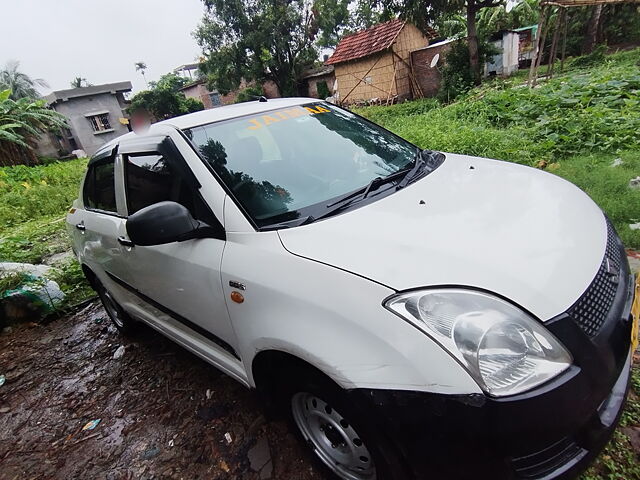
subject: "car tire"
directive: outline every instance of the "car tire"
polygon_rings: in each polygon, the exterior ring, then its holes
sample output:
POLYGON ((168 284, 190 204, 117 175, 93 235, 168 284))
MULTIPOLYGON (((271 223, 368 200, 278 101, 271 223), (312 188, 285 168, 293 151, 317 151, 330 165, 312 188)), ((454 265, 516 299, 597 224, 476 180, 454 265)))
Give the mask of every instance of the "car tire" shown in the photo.
POLYGON ((397 453, 397 449, 387 440, 376 425, 374 419, 366 418, 351 400, 345 391, 325 376, 311 369, 296 368, 288 371, 281 377, 288 384, 279 386, 278 403, 279 409, 286 414, 293 429, 300 440, 310 448, 317 466, 327 474, 327 478, 346 480, 408 480, 413 478, 397 453))
POLYGON ((126 335, 129 335, 137 331, 138 323, 130 317, 101 282, 96 279, 95 289, 107 314, 114 325, 120 332, 126 335))

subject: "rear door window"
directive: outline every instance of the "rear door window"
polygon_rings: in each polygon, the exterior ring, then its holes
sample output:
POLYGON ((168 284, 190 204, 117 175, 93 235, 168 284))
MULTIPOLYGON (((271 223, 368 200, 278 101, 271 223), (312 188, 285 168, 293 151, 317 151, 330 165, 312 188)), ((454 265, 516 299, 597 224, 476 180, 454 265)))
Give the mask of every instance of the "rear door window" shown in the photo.
POLYGON ((89 166, 84 187, 84 199, 85 207, 95 210, 111 213, 117 213, 115 186, 114 159, 110 159, 89 166))

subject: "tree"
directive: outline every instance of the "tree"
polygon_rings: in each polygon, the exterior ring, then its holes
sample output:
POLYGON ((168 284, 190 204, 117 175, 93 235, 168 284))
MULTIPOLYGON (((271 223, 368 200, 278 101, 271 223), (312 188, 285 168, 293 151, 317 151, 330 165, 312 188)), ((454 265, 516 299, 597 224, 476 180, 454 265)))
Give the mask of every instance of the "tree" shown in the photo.
POLYGON ((317 46, 335 44, 340 33, 340 26, 348 20, 347 0, 317 0, 314 4, 309 0, 238 0, 234 1, 218 0, 203 0, 206 12, 194 35, 204 54, 200 68, 207 77, 211 86, 215 86, 222 94, 237 89, 243 80, 261 83, 272 79, 283 96, 297 94, 297 81, 303 71, 312 65, 318 57, 317 46))
POLYGON ((592 52, 597 42, 597 34, 602 18, 603 4, 593 5, 591 11, 591 15, 588 22, 583 42, 582 49, 582 54, 588 54, 592 52))
POLYGON ((11 91, 7 89, 0 92, 0 165, 6 165, 18 163, 24 163, 36 160, 31 142, 46 131, 59 129, 66 126, 66 120, 62 115, 46 107, 46 100, 24 97, 14 101, 11 97, 11 91))
POLYGON ((91 86, 92 84, 88 83, 86 79, 87 78, 79 77, 75 77, 70 83, 70 85, 74 88, 79 88, 91 86))
POLYGON ((150 89, 140 92, 133 96, 129 110, 131 112, 143 109, 147 111, 157 120, 169 118, 205 109, 202 102, 193 98, 186 97, 179 89, 189 82, 185 79, 173 73, 163 75, 157 82, 149 82, 150 89))
POLYGON ((33 79, 26 74, 19 71, 19 61, 11 60, 6 63, 4 68, 0 70, 0 90, 10 90, 10 97, 13 101, 22 98, 28 98, 33 99, 40 98, 41 94, 36 89, 37 86, 49 88, 47 82, 42 79, 33 79))
POLYGON ((481 78, 481 71, 479 57, 479 44, 477 24, 477 15, 482 9, 496 7, 503 4, 503 0, 381 0, 391 9, 398 13, 401 17, 409 20, 420 28, 425 28, 442 16, 456 14, 464 11, 466 15, 467 39, 470 64, 475 84, 480 84, 481 78))
POLYGON ((143 77, 144 80, 146 85, 148 86, 148 84, 145 76, 145 72, 147 68, 146 62, 140 61, 139 62, 135 62, 135 66, 136 72, 140 72, 143 77))

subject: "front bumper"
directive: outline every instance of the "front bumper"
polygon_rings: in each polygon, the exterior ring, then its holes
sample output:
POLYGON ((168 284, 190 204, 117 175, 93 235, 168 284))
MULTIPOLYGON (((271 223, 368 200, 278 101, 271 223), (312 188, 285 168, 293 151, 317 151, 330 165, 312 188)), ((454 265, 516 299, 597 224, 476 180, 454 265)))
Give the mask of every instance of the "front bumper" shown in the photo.
MULTIPOLYGON (((635 283, 623 256, 620 276, 607 311, 595 330, 578 321, 571 311, 544 324, 573 354, 574 364, 557 378, 529 392, 504 398, 493 398, 480 394, 455 396, 418 392, 358 389, 350 392, 356 402, 398 448, 417 479, 428 478, 465 479, 527 479, 546 480, 575 478, 600 453, 613 433, 621 414, 630 382, 631 353, 631 308, 635 283)), ((584 298, 591 299, 594 293, 587 291, 584 298)))
MULTIPOLYGON (((482 395, 452 396, 414 392, 377 390, 355 390, 351 392, 358 405, 366 409, 367 417, 375 419, 378 426, 397 447, 416 478, 477 479, 570 479, 585 469, 604 447, 611 436, 619 419, 629 386, 630 368, 622 369, 609 395, 593 411, 586 413, 582 405, 590 403, 591 392, 577 366, 565 375, 535 392, 505 399, 491 399, 482 395)), ((627 366, 630 361, 630 353, 627 357, 627 366)))

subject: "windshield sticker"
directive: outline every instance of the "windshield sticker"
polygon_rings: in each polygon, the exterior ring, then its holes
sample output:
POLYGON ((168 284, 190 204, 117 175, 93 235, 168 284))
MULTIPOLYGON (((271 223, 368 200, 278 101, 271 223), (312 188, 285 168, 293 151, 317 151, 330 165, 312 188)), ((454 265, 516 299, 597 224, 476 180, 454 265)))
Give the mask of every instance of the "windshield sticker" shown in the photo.
POLYGON ((278 122, 292 119, 308 115, 314 115, 322 113, 328 113, 332 111, 320 105, 314 105, 308 106, 290 108, 267 114, 249 120, 248 130, 256 130, 261 128, 278 122))

